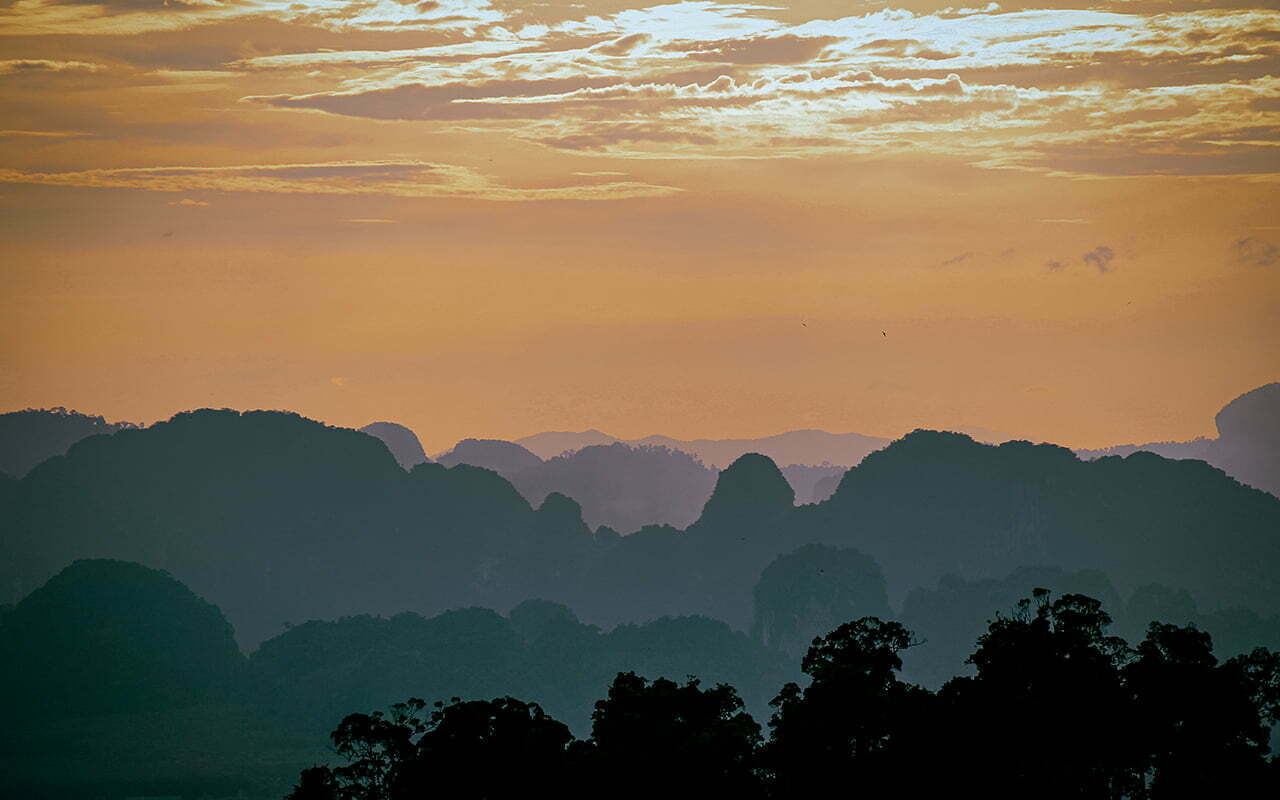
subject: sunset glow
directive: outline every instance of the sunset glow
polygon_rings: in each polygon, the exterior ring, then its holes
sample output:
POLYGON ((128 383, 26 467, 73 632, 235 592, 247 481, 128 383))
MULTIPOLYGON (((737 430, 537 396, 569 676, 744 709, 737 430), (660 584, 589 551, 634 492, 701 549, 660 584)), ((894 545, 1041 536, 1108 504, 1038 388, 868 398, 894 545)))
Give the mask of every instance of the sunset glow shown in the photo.
POLYGON ((808 427, 895 437, 915 427, 978 427, 1081 447, 1213 435, 1213 413, 1237 394, 1280 377, 1280 13, 1255 0, 993 3, 981 8, 811 0, 782 4, 597 2, 261 0, 18 0, 0 5, 0 392, 5 408, 65 406, 114 419, 152 421, 192 407, 286 408, 341 426, 385 419, 409 424, 433 453, 466 436, 513 438, 545 430, 599 428, 617 436, 749 437, 808 427))

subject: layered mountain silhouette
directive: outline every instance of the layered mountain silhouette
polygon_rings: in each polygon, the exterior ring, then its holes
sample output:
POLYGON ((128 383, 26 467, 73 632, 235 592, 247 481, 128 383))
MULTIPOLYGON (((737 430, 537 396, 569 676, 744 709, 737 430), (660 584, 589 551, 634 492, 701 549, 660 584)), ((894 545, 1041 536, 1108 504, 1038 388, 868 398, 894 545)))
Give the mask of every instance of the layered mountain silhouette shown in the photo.
POLYGON ((420 463, 424 463, 429 461, 417 436, 412 430, 400 424, 389 422, 374 422, 359 429, 363 433, 376 437, 385 444, 402 468, 407 470, 420 463))
POLYGON ((683 452, 653 446, 635 447, 616 442, 610 445, 595 445, 554 457, 507 476, 524 497, 535 504, 554 491, 568 495, 581 502, 584 521, 594 527, 605 525, 622 532, 632 532, 651 522, 685 528, 697 519, 715 484, 716 472, 704 466, 694 457, 683 452))
POLYGON ((590 446, 614 444, 619 442, 635 446, 663 447, 695 455, 703 463, 714 468, 724 468, 745 453, 758 453, 769 457, 779 464, 820 465, 856 465, 869 453, 888 444, 889 439, 853 433, 835 434, 817 430, 798 430, 767 437, 717 440, 713 439, 682 440, 660 435, 654 435, 632 440, 626 440, 593 429, 581 432, 549 432, 518 439, 516 443, 545 459, 590 446))
POLYGON ((543 462, 540 457, 519 444, 502 440, 484 439, 464 439, 448 451, 435 456, 437 462, 448 467, 464 464, 485 468, 509 478, 522 471, 539 465, 543 462))
POLYGON ((122 560, 79 560, 0 615, 0 700, 7 724, 0 727, 0 789, 6 796, 76 798, 160 796, 282 797, 298 770, 330 759, 327 733, 353 708, 382 708, 413 695, 431 702, 519 695, 535 701, 585 735, 594 706, 620 671, 681 680, 692 674, 738 687, 752 712, 763 718, 776 688, 799 675, 795 664, 717 620, 697 617, 667 618, 606 631, 580 622, 568 607, 543 600, 524 601, 504 615, 486 608, 461 608, 430 617, 408 612, 388 617, 361 615, 297 625, 266 641, 246 658, 236 647, 231 626, 218 609, 165 572, 122 560))
POLYGON ((459 603, 510 606, 551 576, 528 570, 520 561, 535 551, 558 561, 569 557, 556 549, 590 546, 571 537, 535 537, 540 524, 532 507, 499 474, 475 467, 420 464, 407 474, 379 440, 353 430, 329 427, 290 413, 205 410, 181 414, 145 429, 88 438, 31 471, 13 490, 4 515, 9 533, 0 544, 0 586, 15 600, 72 561, 81 558, 119 558, 167 570, 222 607, 244 642, 252 644, 281 629, 286 622, 356 613, 441 610, 459 603))
POLYGON ((102 416, 91 416, 61 408, 36 410, 32 409, 0 414, 0 472, 15 477, 22 477, 33 467, 51 457, 63 454, 76 442, 89 436, 109 433, 138 426, 127 422, 107 422, 102 416))
MULTIPOLYGON (((0 545, 0 585, 15 602, 74 559, 124 559, 167 570, 221 607, 247 645, 263 640, 289 623, 361 613, 434 612, 461 606, 509 607, 534 596, 566 604, 588 623, 601 625, 693 614, 719 619, 744 632, 753 624, 752 590, 766 566, 807 543, 857 549, 880 565, 891 605, 898 606, 915 587, 931 587, 949 573, 965 580, 999 579, 1024 566, 1104 570, 1123 595, 1152 582, 1192 592, 1204 614, 1238 606, 1267 616, 1280 610, 1280 499, 1247 487, 1201 461, 1171 461, 1146 452, 1082 461, 1063 447, 1015 442, 990 447, 961 434, 917 431, 872 454, 847 473, 829 500, 796 507, 794 491, 771 458, 747 453, 717 475, 714 491, 688 527, 648 525, 628 535, 586 524, 578 498, 550 487, 536 509, 498 472, 468 465, 420 464, 406 473, 378 439, 286 413, 207 411, 185 413, 152 427, 87 438, 17 481, 0 482, 8 535, 0 545)), ((682 457, 615 444, 580 456, 592 477, 615 455, 639 461, 682 457)))
POLYGON ((1078 454, 1086 459, 1111 455, 1124 456, 1140 451, 1147 451, 1172 459, 1196 459, 1208 462, 1245 484, 1280 497, 1280 383, 1270 383, 1239 396, 1226 405, 1215 417, 1215 423, 1219 434, 1217 438, 1201 438, 1189 441, 1121 445, 1099 450, 1078 450, 1078 454))

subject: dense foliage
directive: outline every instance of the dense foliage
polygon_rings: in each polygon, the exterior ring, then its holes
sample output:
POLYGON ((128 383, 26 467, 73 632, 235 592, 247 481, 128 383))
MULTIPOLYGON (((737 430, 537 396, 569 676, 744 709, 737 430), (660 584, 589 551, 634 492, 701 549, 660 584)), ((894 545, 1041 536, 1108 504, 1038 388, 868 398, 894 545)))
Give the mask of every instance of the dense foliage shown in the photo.
POLYGON ((912 634, 900 624, 865 616, 816 639, 801 663, 808 685, 787 684, 775 699, 768 741, 728 684, 704 690, 694 678, 682 685, 621 672, 595 710, 590 737, 578 741, 536 705, 509 698, 441 704, 424 720, 421 699, 394 706, 391 714, 349 714, 331 736, 346 765, 304 771, 289 800, 405 800, 435 795, 463 798, 511 797, 544 791, 575 798, 607 793, 624 797, 809 797, 846 785, 869 797, 899 794, 908 782, 915 797, 943 792, 992 798, 1169 798, 1262 795, 1280 789, 1280 759, 1268 758, 1267 733, 1280 711, 1280 656, 1262 648, 1219 664, 1208 636, 1194 628, 1154 623, 1136 649, 1107 633, 1110 620, 1096 599, 1070 593, 1057 598, 1040 588, 1010 615, 995 617, 970 657, 977 674, 954 679, 936 693, 900 680, 901 652, 913 646, 912 634))

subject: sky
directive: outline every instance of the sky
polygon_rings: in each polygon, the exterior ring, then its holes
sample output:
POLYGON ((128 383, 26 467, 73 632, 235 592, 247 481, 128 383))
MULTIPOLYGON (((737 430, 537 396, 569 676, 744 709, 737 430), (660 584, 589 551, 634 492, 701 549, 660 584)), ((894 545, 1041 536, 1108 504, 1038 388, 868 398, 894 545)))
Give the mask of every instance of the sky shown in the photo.
POLYGON ((601 429, 619 437, 740 438, 803 428, 895 436, 917 427, 978 427, 1082 448, 1213 435, 1213 414, 1235 395, 1280 378, 1280 13, 1270 0, 1038 1, 960 8, 929 0, 764 3, 463 0, 0 0, 0 410, 57 406, 143 423, 196 407, 285 408, 340 426, 387 419, 412 426, 432 453, 466 436, 514 438, 545 430, 601 429))

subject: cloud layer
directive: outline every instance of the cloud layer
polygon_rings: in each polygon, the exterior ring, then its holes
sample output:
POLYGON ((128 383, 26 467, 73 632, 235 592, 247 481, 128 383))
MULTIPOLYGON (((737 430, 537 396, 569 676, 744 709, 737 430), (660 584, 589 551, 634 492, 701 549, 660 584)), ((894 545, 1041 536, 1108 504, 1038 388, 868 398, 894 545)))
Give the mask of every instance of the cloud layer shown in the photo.
MULTIPOLYGON (((1127 176, 1230 176, 1270 181, 1280 174, 1280 11, 1223 3, 1114 2, 1083 9, 988 5, 980 9, 890 8, 854 15, 838 0, 809 0, 781 6, 696 0, 647 6, 622 2, 521 4, 486 0, 314 0, 302 4, 280 0, 17 0, 0 9, 0 36, 19 57, 0 61, 0 90, 9 109, 30 119, 8 126, 28 137, 71 131, 122 138, 122 117, 148 117, 146 132, 157 131, 156 110, 121 111, 121 99, 163 93, 191 107, 186 129, 170 128, 172 144, 205 138, 274 141, 286 126, 319 127, 315 114, 356 125, 412 125, 416 136, 447 136, 483 147, 536 148, 579 162, 562 173, 562 186, 511 187, 512 180, 478 178, 476 163, 421 168, 414 180, 339 181, 333 175, 286 179, 283 165, 269 178, 219 167, 179 177, 126 170, 146 164, 79 164, 56 172, 10 162, 4 180, 43 183, 111 181, 146 188, 183 182, 255 191, 382 192, 395 196, 481 196, 496 199, 653 196, 673 189, 636 182, 574 182, 573 173, 591 173, 590 159, 653 160, 868 158, 937 159, 989 168, 1088 178, 1127 176), (49 92, 71 92, 98 117, 68 120, 48 107, 49 92), (61 42, 74 58, 35 57, 61 42)), ((447 161, 418 151, 403 154, 410 160, 447 161)))

